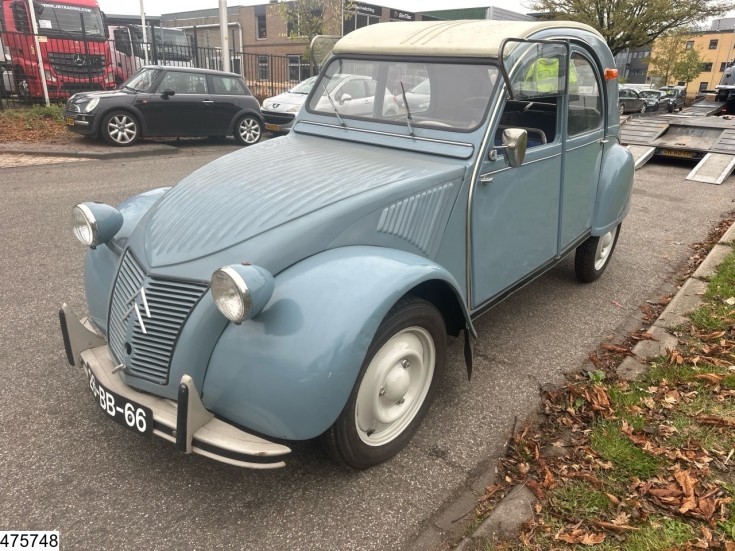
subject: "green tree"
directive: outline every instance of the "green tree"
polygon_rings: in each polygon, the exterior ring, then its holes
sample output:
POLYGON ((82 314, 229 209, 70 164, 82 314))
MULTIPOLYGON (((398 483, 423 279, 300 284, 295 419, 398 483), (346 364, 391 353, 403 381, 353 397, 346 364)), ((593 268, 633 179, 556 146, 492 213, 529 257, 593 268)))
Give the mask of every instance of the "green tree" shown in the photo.
POLYGON ((659 79, 662 84, 668 84, 673 74, 674 66, 684 58, 687 54, 686 43, 689 39, 689 35, 680 32, 672 31, 663 35, 655 41, 650 57, 645 60, 648 64, 648 74, 659 79))
POLYGON ((663 0, 536 0, 533 9, 544 14, 549 19, 561 19, 577 21, 594 27, 601 33, 614 55, 626 49, 638 48, 649 44, 667 32, 684 27, 689 27, 708 18, 720 16, 729 10, 735 8, 734 0, 663 0))
POLYGON ((343 7, 343 0, 293 0, 278 2, 276 6, 277 13, 287 22, 288 38, 311 42, 314 36, 322 34, 341 34, 343 14, 347 19, 354 8, 352 0, 346 0, 343 7))
POLYGON ((687 84, 696 78, 702 71, 702 61, 698 51, 692 48, 686 51, 685 55, 674 64, 672 72, 672 76, 679 81, 683 81, 687 84))

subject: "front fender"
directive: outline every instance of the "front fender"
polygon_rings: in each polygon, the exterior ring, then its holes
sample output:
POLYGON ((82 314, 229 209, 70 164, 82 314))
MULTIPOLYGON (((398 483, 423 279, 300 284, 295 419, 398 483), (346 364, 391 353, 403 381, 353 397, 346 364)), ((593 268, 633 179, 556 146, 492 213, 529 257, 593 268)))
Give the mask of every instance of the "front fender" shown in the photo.
POLYGON ((608 145, 609 149, 603 158, 592 227, 592 235, 597 236, 605 234, 618 224, 626 215, 629 209, 634 175, 634 163, 632 155, 629 150, 615 142, 608 145))
POLYGON ((380 323, 392 306, 405 294, 417 285, 430 280, 438 280, 451 286, 461 305, 459 286, 452 275, 439 265, 423 257, 402 251, 378 247, 356 246, 329 250, 307 258, 276 276, 273 296, 261 314, 239 325, 229 324, 221 336, 212 354, 203 386, 203 400, 205 407, 221 417, 265 435, 292 440, 308 439, 318 436, 331 426, 344 407, 354 385, 369 345, 380 323))

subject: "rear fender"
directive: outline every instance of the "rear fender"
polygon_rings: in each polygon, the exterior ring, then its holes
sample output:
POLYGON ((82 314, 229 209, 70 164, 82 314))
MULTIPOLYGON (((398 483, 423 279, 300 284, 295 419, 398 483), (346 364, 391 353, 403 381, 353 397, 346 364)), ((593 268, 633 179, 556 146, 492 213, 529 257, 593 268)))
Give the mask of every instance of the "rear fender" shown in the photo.
MULTIPOLYGON (((368 348, 379 325, 392 306, 412 289, 435 285, 447 285, 458 304, 462 305, 458 283, 444 268, 423 257, 402 251, 377 247, 358 246, 334 249, 317 254, 287 269, 276 277, 274 293, 264 310, 255 318, 238 325, 228 324, 213 351, 203 386, 203 400, 205 407, 221 417, 263 434, 291 440, 309 439, 321 434, 333 424, 345 405, 354 385, 368 348)), ((469 316, 464 306, 458 306, 464 319, 464 327, 470 326, 469 316)))
POLYGON ((626 215, 629 209, 633 183, 634 171, 634 163, 632 155, 629 150, 615 142, 607 145, 609 149, 603 157, 592 228, 592 236, 598 236, 603 235, 619 224, 626 215))

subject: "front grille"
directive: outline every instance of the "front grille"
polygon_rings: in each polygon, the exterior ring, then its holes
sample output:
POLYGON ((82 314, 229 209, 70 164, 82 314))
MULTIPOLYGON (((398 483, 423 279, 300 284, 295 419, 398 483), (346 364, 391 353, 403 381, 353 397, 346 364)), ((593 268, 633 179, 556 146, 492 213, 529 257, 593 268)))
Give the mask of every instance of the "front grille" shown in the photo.
POLYGON ((109 315, 108 330, 109 346, 116 360, 125 364, 127 373, 158 384, 167 385, 171 359, 179 333, 194 306, 208 289, 208 284, 199 282, 172 280, 146 275, 131 253, 127 250, 121 264, 113 291, 109 315), (144 305, 146 301, 150 312, 148 318, 144 305), (140 312, 140 320, 135 310, 136 303, 140 312), (142 319, 146 332, 144 333, 140 323, 142 319))
POLYGON ((291 123, 295 119, 295 114, 279 113, 276 112, 262 111, 262 114, 265 122, 269 124, 274 124, 283 125, 291 123))
POLYGON ((50 64, 59 75, 84 78, 85 77, 97 77, 104 75, 105 60, 105 56, 101 55, 77 53, 69 53, 51 52, 48 54, 50 64))

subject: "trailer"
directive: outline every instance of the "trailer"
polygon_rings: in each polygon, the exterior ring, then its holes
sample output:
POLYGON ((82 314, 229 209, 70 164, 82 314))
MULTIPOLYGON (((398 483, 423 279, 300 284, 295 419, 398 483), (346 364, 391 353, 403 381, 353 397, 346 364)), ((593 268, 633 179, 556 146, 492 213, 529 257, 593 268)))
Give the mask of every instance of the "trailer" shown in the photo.
MULTIPOLYGON (((707 106, 700 106, 694 110, 691 106, 675 116, 671 114, 648 117, 629 117, 621 126, 621 142, 629 148, 634 157, 636 169, 641 167, 654 156, 683 159, 698 161, 696 165, 687 176, 688 180, 713 184, 721 184, 735 170, 735 117, 723 116, 704 116, 700 114, 707 106)), ((714 105, 709 107, 711 112, 718 112, 714 105)))

